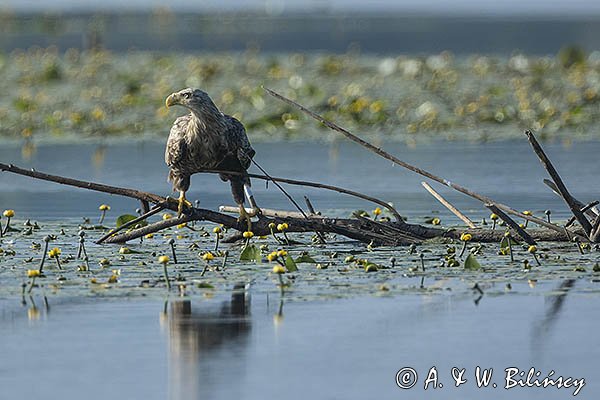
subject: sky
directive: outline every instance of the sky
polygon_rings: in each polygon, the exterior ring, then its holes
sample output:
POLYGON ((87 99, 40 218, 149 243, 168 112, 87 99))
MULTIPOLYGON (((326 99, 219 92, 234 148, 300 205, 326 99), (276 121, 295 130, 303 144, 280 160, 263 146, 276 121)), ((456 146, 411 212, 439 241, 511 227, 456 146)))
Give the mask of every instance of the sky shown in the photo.
POLYGON ((507 16, 521 15, 538 16, 570 16, 600 15, 600 1, 596 0, 201 0, 197 1, 191 0, 105 0, 101 1, 61 0, 0 0, 0 9, 7 9, 15 11, 46 11, 133 10, 145 10, 162 7, 168 7, 175 11, 203 11, 218 10, 233 11, 258 10, 273 14, 280 14, 293 11, 315 11, 344 12, 367 11, 378 12, 389 11, 434 14, 477 14, 507 16))

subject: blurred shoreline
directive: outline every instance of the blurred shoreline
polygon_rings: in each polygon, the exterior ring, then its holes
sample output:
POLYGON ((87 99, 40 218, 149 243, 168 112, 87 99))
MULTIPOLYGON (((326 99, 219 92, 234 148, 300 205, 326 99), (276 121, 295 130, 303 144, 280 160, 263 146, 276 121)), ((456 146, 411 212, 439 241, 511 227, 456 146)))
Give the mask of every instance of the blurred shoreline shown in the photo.
POLYGON ((479 54, 508 55, 516 51, 534 55, 556 54, 563 46, 577 45, 589 51, 600 49, 600 16, 593 14, 587 16, 577 15, 501 16, 453 15, 447 16, 390 12, 307 13, 298 11, 281 15, 273 15, 257 12, 237 13, 231 12, 187 13, 161 9, 150 11, 37 13, 33 12, 13 12, 0 8, 0 51, 9 52, 18 49, 55 46, 62 52, 70 48, 85 49, 101 47, 118 53, 135 50, 200 52, 207 51, 244 51, 250 48, 266 52, 317 52, 342 53, 353 50, 366 54, 392 55, 403 54, 421 54, 450 51, 456 54, 479 54))
POLYGON ((444 140, 490 141, 521 138, 523 128, 540 131, 540 139, 593 140, 600 139, 600 16, 507 16, 449 16, 390 13, 341 12, 270 14, 262 12, 239 12, 183 13, 160 8, 150 11, 32 13, 7 11, 0 6, 0 93, 0 137, 18 141, 110 140, 118 137, 160 141, 178 112, 164 109, 164 96, 183 87, 200 87, 207 91, 223 111, 242 120, 255 141, 301 140, 335 140, 334 135, 264 93, 263 85, 284 93, 359 134, 393 141, 444 140))
POLYGON ((18 51, 0 57, 0 92, 5 93, 0 99, 0 136, 28 141, 46 139, 60 141, 75 137, 104 140, 112 137, 163 138, 174 118, 185 113, 185 109, 166 109, 164 99, 170 93, 185 87, 199 87, 208 92, 220 109, 243 122, 253 139, 265 142, 287 140, 332 140, 334 134, 290 107, 266 94, 262 87, 269 87, 299 102, 343 126, 364 136, 413 141, 423 137, 451 140, 483 141, 522 138, 523 129, 538 131, 541 140, 553 139, 590 140, 600 138, 600 52, 587 53, 576 47, 566 47, 554 57, 540 57, 519 53, 509 56, 458 55, 448 52, 419 56, 370 56, 351 51, 344 54, 286 53, 269 53, 252 50, 241 52, 205 52, 201 53, 132 51, 123 54, 104 50, 86 51, 71 49, 63 54, 51 47, 18 51))

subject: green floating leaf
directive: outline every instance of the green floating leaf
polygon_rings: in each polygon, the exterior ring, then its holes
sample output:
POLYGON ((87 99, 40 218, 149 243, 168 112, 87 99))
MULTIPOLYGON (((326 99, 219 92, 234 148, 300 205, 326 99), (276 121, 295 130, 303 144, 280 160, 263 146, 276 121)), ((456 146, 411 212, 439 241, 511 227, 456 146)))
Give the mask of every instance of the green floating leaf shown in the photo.
POLYGON ((295 261, 288 255, 285 259, 285 265, 288 272, 293 272, 298 271, 298 269, 295 261))
POLYGON ((509 247, 509 240, 511 245, 519 245, 519 242, 518 242, 512 238, 509 239, 508 237, 504 236, 500 243, 500 248, 504 249, 509 247))
POLYGON ((240 261, 251 261, 260 262, 262 257, 260 249, 256 247, 256 246, 252 244, 253 245, 249 245, 244 248, 240 255, 240 261))
POLYGON ((475 257, 471 254, 469 254, 466 259, 464 263, 464 267, 465 269, 476 270, 481 269, 481 265, 480 264, 475 257))
MULTIPOLYGON (((116 221, 116 227, 118 228, 123 225, 139 217, 129 214, 123 214, 118 217, 116 221)), ((144 221, 140 221, 135 225, 145 226, 147 225, 147 221, 143 220, 144 221)))
POLYGON ((300 256, 295 259, 295 263, 297 264, 304 263, 311 263, 315 264, 317 263, 307 252, 303 252, 300 256))

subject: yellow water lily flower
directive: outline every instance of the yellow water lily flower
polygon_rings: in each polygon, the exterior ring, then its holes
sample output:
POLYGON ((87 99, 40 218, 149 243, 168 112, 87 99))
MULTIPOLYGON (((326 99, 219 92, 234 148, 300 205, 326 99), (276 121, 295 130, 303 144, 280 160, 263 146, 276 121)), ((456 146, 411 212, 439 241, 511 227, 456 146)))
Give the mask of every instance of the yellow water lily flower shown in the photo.
POLYGON ((15 211, 11 209, 6 209, 8 210, 4 210, 3 215, 3 216, 7 218, 11 218, 14 217, 15 213, 15 211))
POLYGON ((33 269, 31 270, 27 270, 27 276, 31 278, 35 277, 39 277, 41 274, 39 270, 37 269, 33 269))
POLYGON ((277 265, 273 267, 272 272, 276 274, 281 274, 285 273, 285 271, 284 267, 280 265, 277 265))
POLYGON ((285 250, 280 250, 277 252, 277 256, 282 257, 283 257, 287 256, 288 252, 285 250))
POLYGON ((169 262, 170 258, 168 256, 164 255, 158 257, 158 262, 162 264, 167 264, 169 262))
POLYGON ((60 248, 53 248, 48 252, 48 256, 51 258, 54 258, 58 257, 61 253, 61 252, 60 248))

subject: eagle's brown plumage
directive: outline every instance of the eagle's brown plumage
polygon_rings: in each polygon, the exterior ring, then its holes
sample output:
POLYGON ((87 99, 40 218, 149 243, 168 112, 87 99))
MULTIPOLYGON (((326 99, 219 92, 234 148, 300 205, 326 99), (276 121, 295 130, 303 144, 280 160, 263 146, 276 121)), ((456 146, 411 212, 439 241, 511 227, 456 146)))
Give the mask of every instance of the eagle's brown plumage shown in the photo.
MULTIPOLYGON (((188 88, 172 94, 166 100, 167 106, 180 105, 189 109, 190 113, 176 119, 171 129, 167 142, 165 154, 165 161, 170 168, 168 180, 173 183, 173 189, 181 192, 180 203, 185 201, 184 193, 189 189, 191 175, 202 170, 209 169, 245 173, 249 167, 255 151, 251 146, 243 126, 237 119, 221 112, 206 93, 198 89, 192 89, 188 88)), ((244 192, 244 186, 250 187, 250 180, 248 176, 224 174, 220 174, 222 181, 229 181, 234 199, 240 207, 240 213, 243 214, 244 192)), ((251 205, 256 208, 256 204, 251 205)))

